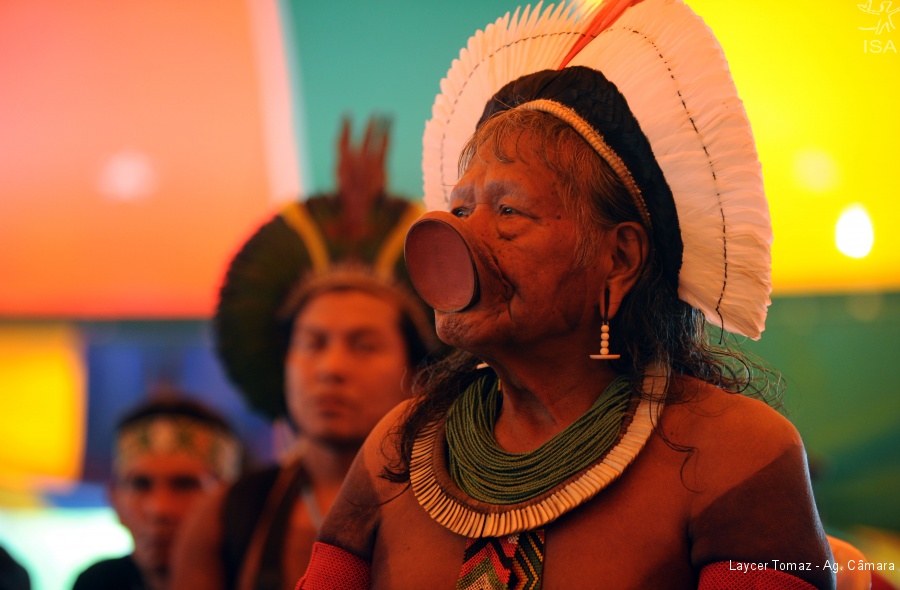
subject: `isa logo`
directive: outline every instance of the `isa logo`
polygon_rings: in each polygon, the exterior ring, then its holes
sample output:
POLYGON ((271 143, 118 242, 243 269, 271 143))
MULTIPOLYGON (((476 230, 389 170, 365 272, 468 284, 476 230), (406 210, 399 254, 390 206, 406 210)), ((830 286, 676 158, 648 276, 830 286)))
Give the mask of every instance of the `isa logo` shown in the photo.
POLYGON ((856 4, 859 10, 867 15, 865 26, 858 26, 859 30, 869 32, 872 36, 863 40, 863 53, 880 54, 884 55, 889 54, 896 55, 898 52, 894 41, 891 37, 900 22, 900 7, 894 8, 892 0, 867 0, 865 4, 856 4), (877 8, 873 5, 878 2, 877 8))

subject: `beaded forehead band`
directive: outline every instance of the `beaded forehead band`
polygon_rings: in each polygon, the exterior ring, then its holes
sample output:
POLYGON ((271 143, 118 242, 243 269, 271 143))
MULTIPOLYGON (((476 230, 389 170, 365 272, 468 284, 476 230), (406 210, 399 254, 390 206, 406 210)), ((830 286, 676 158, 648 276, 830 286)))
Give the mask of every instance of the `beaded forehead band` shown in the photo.
POLYGON ((757 339, 764 327, 771 289, 771 226, 753 134, 718 41, 699 17, 679 0, 617 0, 583 13, 573 5, 528 8, 503 17, 471 38, 441 84, 423 140, 424 201, 429 209, 449 209, 450 191, 458 180, 457 159, 463 145, 485 119, 510 108, 533 108, 564 120, 578 132, 610 166, 629 191, 663 261, 666 276, 677 286, 679 298, 701 311, 709 322, 733 333, 757 339))
POLYGON ((239 475, 241 456, 239 443, 235 437, 204 422, 185 416, 154 415, 128 425, 118 435, 115 448, 115 472, 120 475, 126 473, 138 459, 148 455, 164 455, 185 454, 205 462, 216 476, 226 482, 234 481, 239 475))

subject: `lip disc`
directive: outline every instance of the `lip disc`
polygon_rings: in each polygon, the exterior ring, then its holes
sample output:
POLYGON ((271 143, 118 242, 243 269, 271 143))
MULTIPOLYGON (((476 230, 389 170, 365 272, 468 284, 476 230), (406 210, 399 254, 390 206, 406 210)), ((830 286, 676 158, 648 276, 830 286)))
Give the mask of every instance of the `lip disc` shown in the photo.
POLYGON ((446 312, 463 311, 477 300, 478 279, 474 260, 465 239, 457 229, 447 221, 431 218, 424 218, 412 225, 407 233, 404 252, 407 268, 412 284, 424 301, 437 311, 446 312))

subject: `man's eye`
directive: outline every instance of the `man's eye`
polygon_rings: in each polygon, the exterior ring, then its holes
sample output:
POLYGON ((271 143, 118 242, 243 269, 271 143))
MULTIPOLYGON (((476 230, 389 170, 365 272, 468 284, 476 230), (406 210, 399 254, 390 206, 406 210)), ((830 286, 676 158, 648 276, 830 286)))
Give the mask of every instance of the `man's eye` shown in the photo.
POLYGON ((126 489, 137 492, 147 492, 152 488, 153 484, 150 478, 142 477, 130 477, 123 482, 126 489))
POLYGON ((194 476, 180 476, 173 478, 171 483, 173 490, 180 492, 191 492, 201 488, 201 483, 198 477, 194 476))
POLYGON ((379 351, 382 347, 381 343, 377 339, 369 338, 364 338, 360 339, 354 340, 350 343, 350 348, 354 353, 363 354, 371 354, 379 351))
POLYGON ((504 205, 500 206, 500 211, 501 215, 511 215, 517 213, 517 211, 511 207, 504 205))
POLYGON ((324 338, 313 334, 303 333, 294 338, 291 347, 292 348, 298 351, 310 352, 321 349, 324 345, 324 338))
POLYGON ((459 207, 451 209, 450 213, 455 216, 459 218, 463 218, 468 216, 468 211, 463 208, 459 207))

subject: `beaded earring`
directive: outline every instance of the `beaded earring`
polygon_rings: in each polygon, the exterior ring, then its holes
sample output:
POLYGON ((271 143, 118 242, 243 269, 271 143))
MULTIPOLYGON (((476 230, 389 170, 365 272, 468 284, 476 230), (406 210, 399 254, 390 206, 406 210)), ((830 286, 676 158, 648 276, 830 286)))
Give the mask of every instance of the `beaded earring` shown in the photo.
POLYGON ((603 360, 612 360, 620 358, 620 354, 609 354, 609 339, 610 335, 609 318, 610 293, 607 287, 604 298, 605 299, 601 330, 601 347, 600 354, 590 355, 590 359, 603 360))

